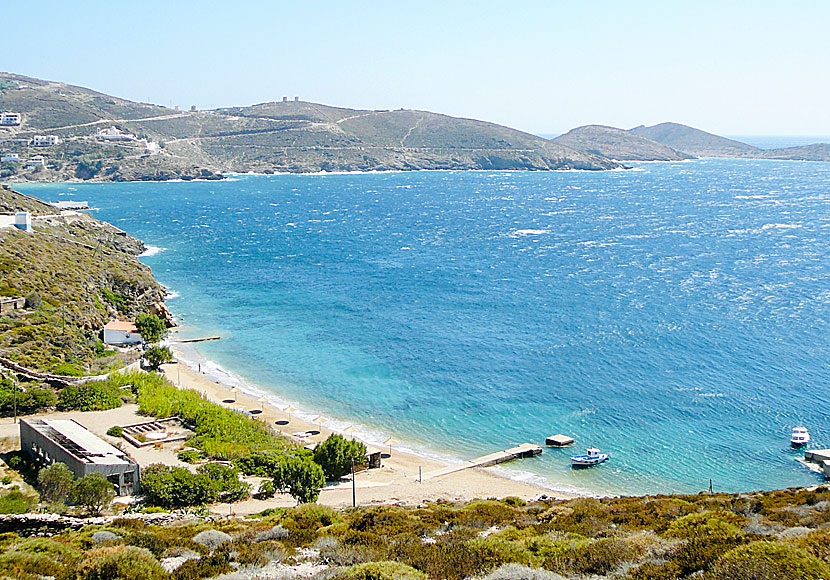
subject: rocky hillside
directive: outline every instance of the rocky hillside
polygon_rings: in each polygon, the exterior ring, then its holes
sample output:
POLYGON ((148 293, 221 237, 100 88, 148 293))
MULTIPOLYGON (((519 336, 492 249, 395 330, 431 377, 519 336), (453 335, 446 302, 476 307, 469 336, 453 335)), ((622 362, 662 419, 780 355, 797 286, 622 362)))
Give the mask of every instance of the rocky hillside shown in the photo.
POLYGON ((553 142, 573 148, 620 161, 677 161, 693 158, 693 155, 681 152, 666 145, 625 130, 607 126, 595 125, 589 125, 576 128, 563 135, 555 138, 553 142))
POLYGON ((23 113, 22 125, 0 127, 0 154, 17 154, 20 161, 8 161, 0 167, 0 178, 10 181, 98 180, 103 181, 218 178, 220 172, 295 172, 430 169, 524 169, 531 170, 574 169, 602 170, 616 168, 620 165, 598 155, 577 151, 532 135, 490 123, 413 110, 377 111, 344 109, 300 101, 273 102, 248 107, 203 111, 184 111, 124 100, 75 86, 9 74, 0 74, 0 110, 23 113), (56 135, 60 142, 35 148, 34 135, 56 135), (44 166, 26 167, 37 154, 46 158, 44 166))
POLYGON ((700 157, 736 157, 759 158, 764 157, 764 151, 744 143, 716 135, 691 127, 676 123, 662 123, 651 127, 641 126, 631 129, 632 133, 663 144, 688 154, 700 157))
POLYGON ((0 228, 0 297, 19 296, 28 297, 26 311, 0 316, 0 355, 32 368, 51 372, 66 364, 80 372, 97 371, 96 345, 102 325, 115 317, 130 318, 149 309, 151 304, 163 301, 164 291, 147 268, 135 258, 144 248, 142 243, 115 227, 78 213, 62 216, 37 205, 33 199, 3 187, 0 191, 0 208, 16 210, 21 209, 37 210, 33 221, 34 233, 26 233, 15 228, 0 228))

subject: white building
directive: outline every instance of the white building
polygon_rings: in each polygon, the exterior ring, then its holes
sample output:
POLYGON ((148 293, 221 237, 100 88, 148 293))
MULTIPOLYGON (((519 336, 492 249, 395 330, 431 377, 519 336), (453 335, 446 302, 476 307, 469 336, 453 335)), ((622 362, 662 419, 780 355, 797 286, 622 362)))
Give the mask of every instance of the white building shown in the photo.
POLYGON ((59 144, 60 140, 57 135, 35 135, 33 138, 33 145, 36 147, 40 147, 51 146, 59 144))
POLYGON ((45 167, 46 162, 45 157, 40 155, 31 157, 25 164, 26 169, 32 169, 38 167, 45 167))
POLYGON ((32 232, 32 221, 30 212, 20 211, 22 212, 16 212, 14 226, 26 232, 32 232))
POLYGON ((11 162, 19 162, 20 158, 18 154, 5 154, 0 157, 0 162, 4 163, 11 162))
POLYGON ((125 133, 113 126, 111 127, 99 130, 96 135, 97 139, 105 141, 132 141, 137 140, 135 136, 128 133, 125 133))
POLYGON ((0 116, 0 125, 7 126, 16 126, 21 125, 22 121, 22 117, 21 113, 11 112, 3 112, 0 116))
POLYGON ((103 331, 103 343, 110 345, 121 345, 140 344, 142 339, 134 323, 123 321, 113 320, 105 325, 103 331))

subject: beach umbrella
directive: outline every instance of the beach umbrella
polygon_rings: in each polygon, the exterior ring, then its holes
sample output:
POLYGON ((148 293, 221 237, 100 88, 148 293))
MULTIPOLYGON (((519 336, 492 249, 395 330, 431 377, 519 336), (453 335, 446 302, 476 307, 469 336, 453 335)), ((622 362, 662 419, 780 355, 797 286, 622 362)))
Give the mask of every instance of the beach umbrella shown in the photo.
POLYGON ((289 405, 282 410, 286 413, 287 413, 289 421, 291 418, 291 413, 297 411, 297 409, 292 406, 289 405))
POLYGON ((393 438, 390 438, 383 442, 383 445, 389 445, 389 450, 390 456, 392 451, 392 446, 399 443, 398 441, 393 438))
POLYGON ((352 435, 352 440, 354 437, 354 435, 353 434, 359 430, 354 426, 353 425, 344 429, 344 432, 348 433, 352 435))
POLYGON ((231 391, 234 395, 234 402, 238 402, 237 401, 238 392, 241 390, 237 387, 233 387, 231 390, 231 391))
POLYGON ((315 423, 322 429, 322 423, 326 422, 329 420, 325 417, 323 416, 319 416, 312 420, 315 423))
POLYGON ((267 400, 266 397, 262 396, 258 398, 257 401, 261 403, 261 410, 264 411, 264 402, 268 401, 267 400))

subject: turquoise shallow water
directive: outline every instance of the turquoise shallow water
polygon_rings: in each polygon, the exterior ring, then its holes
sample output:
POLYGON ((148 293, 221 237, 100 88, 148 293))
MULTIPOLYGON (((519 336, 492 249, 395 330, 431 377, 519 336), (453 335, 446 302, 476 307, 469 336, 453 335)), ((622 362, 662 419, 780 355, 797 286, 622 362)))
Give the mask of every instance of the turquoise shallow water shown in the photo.
POLYGON ((595 470, 571 472, 566 451, 556 450, 510 466, 545 478, 553 486, 603 493, 695 492, 707 487, 710 476, 717 490, 742 490, 812 484, 820 479, 800 465, 787 443, 790 429, 801 422, 809 427, 817 444, 830 445, 830 427, 827 423, 830 347, 830 164, 739 160, 703 160, 676 164, 640 164, 635 170, 597 173, 431 172, 334 175, 241 176, 224 182, 24 185, 20 190, 48 199, 83 199, 100 209, 94 214, 164 250, 143 259, 178 297, 168 301, 190 335, 222 333, 223 341, 200 345, 199 352, 238 376, 304 408, 362 424, 378 439, 391 433, 416 448, 466 458, 559 432, 575 435, 579 449, 594 444, 611 453, 613 461, 595 470))

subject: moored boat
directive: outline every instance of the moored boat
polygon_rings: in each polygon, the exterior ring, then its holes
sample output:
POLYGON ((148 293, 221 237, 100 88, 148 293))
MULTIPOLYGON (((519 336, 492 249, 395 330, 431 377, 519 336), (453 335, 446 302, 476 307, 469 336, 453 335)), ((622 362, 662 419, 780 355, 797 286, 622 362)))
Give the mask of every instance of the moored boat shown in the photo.
POLYGON ((610 455, 606 453, 602 453, 598 448, 588 448, 586 454, 570 457, 572 467, 588 467, 600 464, 610 459, 610 455))
POLYGON ((810 435, 807 429, 804 426, 794 427, 791 436, 791 445, 795 447, 799 447, 807 445, 811 441, 810 435))

